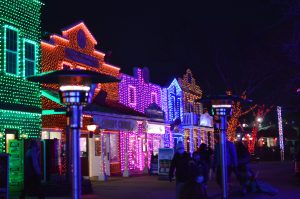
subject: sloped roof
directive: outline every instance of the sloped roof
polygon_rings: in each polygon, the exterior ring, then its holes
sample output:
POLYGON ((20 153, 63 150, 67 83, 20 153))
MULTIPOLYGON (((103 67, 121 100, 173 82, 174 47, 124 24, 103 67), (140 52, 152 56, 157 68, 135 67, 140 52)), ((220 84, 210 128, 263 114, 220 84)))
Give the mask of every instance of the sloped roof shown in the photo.
POLYGON ((62 29, 63 36, 64 36, 73 29, 79 26, 81 26, 81 28, 82 28, 84 32, 88 33, 89 36, 90 34, 93 43, 96 44, 97 44, 97 42, 95 38, 89 30, 83 21, 80 21, 72 25, 62 29))

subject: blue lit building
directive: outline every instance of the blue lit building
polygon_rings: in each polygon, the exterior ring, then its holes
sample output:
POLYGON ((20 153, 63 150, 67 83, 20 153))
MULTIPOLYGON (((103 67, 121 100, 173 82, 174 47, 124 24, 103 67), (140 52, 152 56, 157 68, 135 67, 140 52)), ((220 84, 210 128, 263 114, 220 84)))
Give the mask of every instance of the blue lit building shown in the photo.
POLYGON ((202 97, 202 92, 201 88, 197 85, 196 81, 190 69, 189 68, 183 78, 175 78, 168 87, 162 89, 162 107, 165 113, 165 119, 171 126, 172 135, 174 142, 174 146, 175 148, 178 141, 183 141, 186 151, 191 152, 191 153, 197 149, 201 143, 205 143, 213 147, 214 143, 213 134, 213 129, 212 118, 207 112, 203 114, 203 109, 202 104, 196 101, 202 97))

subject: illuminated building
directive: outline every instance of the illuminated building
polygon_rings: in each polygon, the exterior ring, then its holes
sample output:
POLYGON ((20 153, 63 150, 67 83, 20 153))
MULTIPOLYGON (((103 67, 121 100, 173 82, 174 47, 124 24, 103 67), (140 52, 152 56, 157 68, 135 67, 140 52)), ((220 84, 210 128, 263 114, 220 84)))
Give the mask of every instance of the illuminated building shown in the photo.
MULTIPOLYGON (((132 76, 126 74, 122 74, 121 79, 122 79, 119 85, 119 94, 120 102, 128 107, 132 108, 146 115, 145 121, 140 121, 144 124, 144 129, 140 131, 138 135, 142 141, 143 153, 141 158, 148 160, 142 164, 150 163, 151 158, 151 154, 158 155, 158 149, 165 147, 170 147, 170 130, 169 125, 164 124, 164 113, 162 109, 162 90, 160 86, 149 82, 149 73, 148 68, 134 68, 134 75, 132 76)), ((133 139, 137 139, 133 136, 129 141, 133 139)))
MULTIPOLYGON (((70 27, 63 29, 61 35, 55 34, 51 35, 49 41, 41 41, 42 55, 42 71, 45 72, 55 70, 61 70, 65 68, 87 70, 89 70, 118 77, 120 68, 117 67, 104 62, 105 54, 94 48, 97 43, 94 37, 83 22, 79 22, 70 27)), ((42 102, 43 114, 42 118, 43 122, 43 134, 50 134, 62 132, 59 138, 65 143, 65 132, 66 124, 65 107, 60 102, 58 94, 58 85, 43 85, 42 96, 42 102)), ((88 176, 90 175, 89 162, 94 156, 90 156, 89 159, 86 153, 89 149, 89 142, 93 142, 95 138, 89 138, 86 126, 91 123, 92 119, 91 115, 84 113, 83 121, 84 125, 84 129, 82 131, 81 142, 87 144, 82 146, 82 156, 83 162, 82 166, 83 170, 83 175, 88 176)), ((110 83, 108 84, 96 85, 94 97, 101 93, 109 101, 118 101, 118 83, 110 83)), ((62 172, 64 172, 65 166, 65 162, 63 165, 62 172)), ((119 150, 119 146, 116 146, 115 152, 119 150)), ((116 137, 119 138, 119 133, 116 137)))
POLYGON ((196 83, 196 81, 192 74, 191 70, 189 68, 183 78, 174 79, 170 85, 162 90, 162 108, 165 112, 165 120, 170 123, 174 141, 174 148, 179 140, 183 140, 186 151, 191 152, 195 151, 201 143, 206 143, 212 147, 214 146, 212 118, 207 112, 203 114, 203 109, 201 103, 197 102, 202 96, 202 91, 196 83))
MULTIPOLYGON (((105 54, 99 51, 95 48, 97 42, 91 33, 82 21, 72 26, 63 30, 62 35, 54 34, 50 36, 50 41, 41 41, 42 53, 42 71, 61 70, 65 68, 86 70, 90 70, 115 76, 116 77, 122 77, 122 81, 132 81, 132 86, 141 93, 139 89, 144 90, 144 96, 135 93, 134 98, 136 107, 126 105, 124 99, 123 90, 127 90, 124 86, 122 82, 118 83, 98 84, 96 88, 92 104, 88 106, 84 109, 83 125, 84 127, 81 132, 82 175, 92 177, 99 175, 100 169, 100 158, 104 153, 104 169, 106 174, 121 174, 126 167, 132 172, 142 172, 146 164, 150 162, 150 153, 160 147, 164 144, 169 145, 169 140, 165 136, 165 130, 169 127, 164 125, 163 114, 161 110, 161 88, 156 85, 149 84, 141 78, 136 81, 127 75, 119 73, 120 68, 104 62, 105 54), (92 137, 86 126, 92 123, 98 126, 92 137), (101 141, 104 146, 103 151, 99 150, 101 141), (159 117, 151 118, 153 114, 159 114, 159 117), (99 131, 103 135, 103 139, 99 137, 99 131), (128 154, 128 161, 124 158, 128 154), (145 94, 151 93, 149 97, 145 94), (158 103, 158 107, 153 105, 158 103)), ((61 136, 63 143, 65 140, 65 130, 66 124, 65 107, 59 102, 58 89, 58 85, 43 85, 42 96, 43 118, 43 134, 47 135, 61 132, 61 136)), ((145 69, 138 69, 137 74, 140 78, 145 69)))
POLYGON ((25 0, 23 1, 8 0, 4 1, 0 1, 0 60, 0 147, 0 152, 6 152, 10 153, 14 160, 10 162, 10 190, 21 190, 23 182, 23 142, 19 140, 26 138, 40 138, 41 126, 41 118, 40 85, 35 83, 30 82, 25 79, 28 76, 36 74, 40 72, 40 51, 41 23, 40 19, 42 3, 38 0, 25 0))

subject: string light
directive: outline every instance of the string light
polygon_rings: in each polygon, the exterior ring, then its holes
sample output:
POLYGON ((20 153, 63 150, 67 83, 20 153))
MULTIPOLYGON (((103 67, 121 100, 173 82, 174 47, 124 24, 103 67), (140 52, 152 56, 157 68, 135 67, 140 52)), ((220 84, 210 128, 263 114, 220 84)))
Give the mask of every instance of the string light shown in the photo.
MULTIPOLYGON (((40 12, 42 3, 37 0, 30 0, 18 1, 18 3, 12 0, 4 0, 0 2, 0 22, 3 26, 3 31, 0 32, 0 51, 3 56, 0 57, 0 71, 1 75, 0 82, 0 101, 2 109, 0 109, 0 131, 5 134, 5 129, 16 129, 20 137, 27 138, 39 138, 41 130, 41 104, 40 100, 41 96, 40 91, 40 85, 25 80, 25 43, 27 42, 35 44, 35 58, 36 72, 40 72, 40 67, 39 63, 40 57, 40 48, 38 44, 41 36, 40 20, 41 12, 40 12), (6 66, 7 66, 6 53, 8 38, 6 34, 8 29, 16 33, 16 65, 16 74, 7 73, 6 66), (8 110, 4 110, 4 106, 8 110)), ((0 137, 0 151, 5 152, 5 136, 0 137)), ((13 179, 14 175, 10 178, 13 179)))
POLYGON ((281 150, 283 154, 284 152, 284 144, 283 140, 284 141, 283 137, 282 116, 282 110, 280 106, 277 106, 278 123, 279 137, 280 150, 281 150))
POLYGON ((137 68, 135 74, 135 76, 131 76, 124 74, 122 74, 122 79, 120 83, 119 84, 119 89, 120 103, 132 108, 137 111, 144 113, 145 109, 149 107, 149 105, 153 103, 151 96, 155 95, 156 97, 156 103, 160 108, 162 107, 161 98, 161 87, 157 85, 147 82, 146 81, 144 77, 145 77, 146 70, 144 69, 137 68))

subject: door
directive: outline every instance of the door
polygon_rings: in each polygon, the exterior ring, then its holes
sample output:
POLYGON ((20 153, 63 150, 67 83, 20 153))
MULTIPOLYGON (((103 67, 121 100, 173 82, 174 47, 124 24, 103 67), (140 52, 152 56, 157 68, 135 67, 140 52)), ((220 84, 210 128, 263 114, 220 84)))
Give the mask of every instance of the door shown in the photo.
POLYGON ((104 151, 104 155, 109 161, 109 172, 107 169, 107 173, 114 174, 120 174, 121 172, 120 160, 119 147, 119 134, 117 133, 105 133, 104 136, 104 145, 103 149, 104 151))
POLYGON ((80 139, 80 152, 81 162, 81 166, 82 176, 89 176, 89 153, 88 138, 88 134, 81 134, 80 139))

